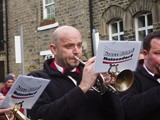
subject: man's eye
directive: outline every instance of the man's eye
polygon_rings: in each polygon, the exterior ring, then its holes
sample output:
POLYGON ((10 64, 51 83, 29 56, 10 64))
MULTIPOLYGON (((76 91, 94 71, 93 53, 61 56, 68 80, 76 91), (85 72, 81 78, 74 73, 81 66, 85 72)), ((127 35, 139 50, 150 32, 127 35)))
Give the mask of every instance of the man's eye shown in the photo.
POLYGON ((159 55, 160 55, 160 52, 157 52, 154 54, 159 55))
POLYGON ((66 48, 68 48, 68 49, 72 47, 72 45, 67 45, 66 48))
POLYGON ((82 44, 80 44, 79 43, 78 48, 81 48, 82 46, 82 44))

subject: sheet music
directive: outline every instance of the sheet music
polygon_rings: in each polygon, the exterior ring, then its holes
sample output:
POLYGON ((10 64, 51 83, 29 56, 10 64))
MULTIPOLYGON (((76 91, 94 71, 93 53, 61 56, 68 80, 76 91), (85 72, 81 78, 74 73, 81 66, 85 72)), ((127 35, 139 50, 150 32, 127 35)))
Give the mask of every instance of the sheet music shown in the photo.
MULTIPOLYGON (((110 67, 111 64, 118 64, 118 71, 121 71, 125 69, 129 69, 133 71, 134 71, 137 65, 138 57, 140 52, 141 46, 141 41, 99 41, 98 49, 96 55, 96 59, 94 69, 95 72, 107 72, 110 67)), ((111 71, 115 71, 114 69, 111 71)))
POLYGON ((0 108, 5 108, 12 107, 16 104, 14 103, 22 102, 23 100, 22 108, 31 109, 34 104, 46 87, 50 81, 51 80, 41 78, 33 77, 34 76, 19 75, 16 81, 15 81, 13 85, 7 94, 5 98, 2 103, 1 102, 0 108))

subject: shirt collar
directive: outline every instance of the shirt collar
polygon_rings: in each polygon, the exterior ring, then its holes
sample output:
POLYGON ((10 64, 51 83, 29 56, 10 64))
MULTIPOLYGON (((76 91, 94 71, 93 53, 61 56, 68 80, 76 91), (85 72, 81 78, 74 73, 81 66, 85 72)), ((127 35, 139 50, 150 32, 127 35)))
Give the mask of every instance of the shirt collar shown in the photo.
POLYGON ((145 65, 144 63, 143 65, 144 69, 152 76, 154 77, 154 74, 148 70, 146 66, 145 65))
MULTIPOLYGON (((53 60, 51 64, 50 63, 50 67, 51 67, 58 70, 59 71, 64 74, 66 70, 66 68, 60 66, 53 60)), ((69 72, 78 72, 79 73, 80 72, 78 68, 75 68, 69 72)))

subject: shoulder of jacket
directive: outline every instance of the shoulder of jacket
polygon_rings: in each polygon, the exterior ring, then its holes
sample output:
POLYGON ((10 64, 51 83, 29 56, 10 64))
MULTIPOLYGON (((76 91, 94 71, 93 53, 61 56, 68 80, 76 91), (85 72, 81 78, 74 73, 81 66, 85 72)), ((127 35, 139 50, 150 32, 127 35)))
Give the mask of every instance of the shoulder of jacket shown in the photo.
POLYGON ((49 77, 47 72, 44 70, 35 70, 37 71, 33 71, 28 74, 28 76, 38 77, 47 78, 49 77))

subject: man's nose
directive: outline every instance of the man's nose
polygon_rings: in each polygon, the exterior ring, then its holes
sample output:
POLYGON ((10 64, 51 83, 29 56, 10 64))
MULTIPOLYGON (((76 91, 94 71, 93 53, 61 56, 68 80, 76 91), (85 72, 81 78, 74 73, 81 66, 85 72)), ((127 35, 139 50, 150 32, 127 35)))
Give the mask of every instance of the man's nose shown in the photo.
POLYGON ((74 53, 79 53, 81 49, 77 46, 75 46, 73 52, 74 53))
POLYGON ((75 45, 73 52, 76 53, 79 51, 79 48, 76 46, 75 45))

